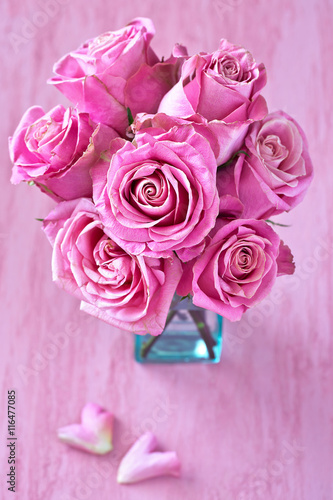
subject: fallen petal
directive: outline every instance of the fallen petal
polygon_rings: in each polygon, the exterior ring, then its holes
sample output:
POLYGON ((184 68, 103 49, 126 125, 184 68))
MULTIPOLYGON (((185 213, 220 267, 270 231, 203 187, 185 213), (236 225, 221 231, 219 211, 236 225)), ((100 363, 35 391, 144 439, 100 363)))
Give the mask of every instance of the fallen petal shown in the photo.
POLYGON ((60 440, 72 446, 91 453, 100 454, 105 454, 112 450, 113 415, 98 405, 93 403, 87 403, 84 407, 81 414, 81 424, 72 424, 58 429, 58 436, 60 440))
POLYGON ((180 475, 180 462, 175 452, 155 452, 157 445, 156 437, 151 432, 147 432, 138 439, 123 458, 119 466, 117 479, 118 483, 127 484, 141 481, 146 479, 163 475, 169 475, 177 477, 180 475))

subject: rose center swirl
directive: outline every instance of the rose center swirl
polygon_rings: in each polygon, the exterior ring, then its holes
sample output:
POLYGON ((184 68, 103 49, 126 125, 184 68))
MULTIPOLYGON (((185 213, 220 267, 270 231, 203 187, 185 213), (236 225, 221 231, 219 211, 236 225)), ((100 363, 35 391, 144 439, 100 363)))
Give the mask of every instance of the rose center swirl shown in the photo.
POLYGON ((94 258, 99 276, 98 281, 100 285, 118 287, 130 284, 133 277, 133 268, 134 262, 128 254, 116 244, 105 236, 103 236, 94 249, 94 258))
POLYGON ((243 77, 243 74, 241 66, 238 60, 234 57, 229 54, 220 54, 219 57, 213 57, 209 68, 217 73, 222 75, 226 78, 236 81, 242 81, 243 77))
POLYGON ((280 137, 271 134, 265 137, 261 135, 258 139, 259 152, 264 160, 269 161, 269 160, 280 161, 284 160, 288 155, 288 150, 281 142, 280 137))
POLYGON ((244 280, 246 283, 250 278, 253 272, 256 272, 256 268, 258 264, 258 258, 259 256, 257 247, 250 244, 243 243, 239 242, 239 244, 231 251, 228 275, 232 281, 237 280, 235 281, 244 280))
POLYGON ((167 191, 165 179, 158 173, 154 173, 153 175, 134 181, 131 187, 131 193, 133 198, 139 202, 144 205, 156 206, 160 206, 164 203, 167 198, 167 191))
POLYGON ((251 263, 251 256, 250 252, 248 248, 243 248, 238 254, 238 261, 237 263, 240 269, 244 270, 245 273, 247 271, 249 266, 251 263))

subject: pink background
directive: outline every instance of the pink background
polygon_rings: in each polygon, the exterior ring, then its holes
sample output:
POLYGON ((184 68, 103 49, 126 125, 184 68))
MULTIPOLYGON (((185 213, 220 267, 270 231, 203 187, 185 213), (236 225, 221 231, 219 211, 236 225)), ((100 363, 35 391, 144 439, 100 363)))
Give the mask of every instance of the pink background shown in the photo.
POLYGON ((177 0, 110 1, 50 0, 47 14, 42 0, 29 2, 2 0, 0 9, 2 62, 1 77, 1 149, 2 153, 0 241, 1 335, 0 374, 1 390, 0 499, 14 498, 6 489, 7 390, 17 389, 17 499, 22 500, 154 500, 181 499, 196 500, 329 500, 333 499, 332 476, 333 438, 332 253, 333 247, 332 100, 332 46, 333 2, 328 0, 177 0), (137 16, 152 16, 157 32, 153 45, 160 56, 168 56, 175 41, 187 45, 190 53, 214 50, 222 36, 247 47, 268 69, 268 84, 264 91, 270 110, 281 108, 299 121, 308 136, 316 177, 303 204, 277 220, 292 227, 277 229, 295 255, 297 270, 294 277, 281 278, 270 297, 236 324, 225 323, 225 341, 221 363, 215 366, 142 366, 134 362, 132 337, 78 311, 79 302, 52 284, 50 265, 51 249, 35 218, 44 218, 54 203, 36 189, 27 185, 11 186, 7 141, 26 108, 36 103, 47 109, 66 100, 45 82, 51 74, 53 62, 86 39, 108 30, 118 29, 137 16), (139 434, 149 429, 155 433, 162 449, 177 450, 182 464, 182 478, 159 478, 130 486, 118 486, 115 479, 118 461, 139 434), (99 459, 70 448, 57 440, 56 428, 77 421, 82 407, 88 401, 95 401, 115 413, 114 452, 99 459))

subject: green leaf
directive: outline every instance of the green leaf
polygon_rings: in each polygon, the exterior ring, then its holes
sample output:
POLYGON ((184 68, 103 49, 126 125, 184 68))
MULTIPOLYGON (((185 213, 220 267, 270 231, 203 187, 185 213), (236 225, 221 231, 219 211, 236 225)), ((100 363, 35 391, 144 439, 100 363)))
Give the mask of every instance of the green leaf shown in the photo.
POLYGON ((180 302, 187 299, 191 299, 191 294, 189 293, 188 295, 184 296, 181 298, 180 302))
POLYGON ((43 184, 39 183, 38 182, 38 186, 42 187, 44 191, 53 195, 54 195, 53 191, 43 184))
POLYGON ((129 125, 130 127, 134 121, 132 113, 129 107, 127 107, 127 113, 129 125))
POLYGON ((240 156, 240 154, 243 154, 249 157, 251 156, 247 153, 247 152, 243 150, 238 150, 240 151, 235 152, 233 156, 225 163, 217 167, 218 169, 221 168, 229 166, 236 157, 240 156))
POLYGON ((35 218, 36 222, 37 221, 43 222, 45 220, 40 218, 35 218))
POLYGON ((243 150, 240 150, 234 154, 240 156, 238 155, 243 154, 249 157, 250 157, 250 154, 243 150))
POLYGON ((267 219, 266 222, 271 224, 274 225, 282 227, 291 227, 291 225, 288 225, 275 222, 271 220, 267 219))

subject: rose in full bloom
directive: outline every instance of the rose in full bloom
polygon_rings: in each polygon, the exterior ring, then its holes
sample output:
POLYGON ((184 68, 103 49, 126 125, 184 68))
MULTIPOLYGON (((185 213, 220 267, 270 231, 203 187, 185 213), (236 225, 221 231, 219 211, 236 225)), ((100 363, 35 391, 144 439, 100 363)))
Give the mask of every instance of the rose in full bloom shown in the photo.
POLYGON ((241 146, 250 123, 263 118, 267 113, 267 108, 265 100, 259 93, 266 83, 266 72, 263 64, 257 64, 249 52, 222 39, 218 50, 212 54, 200 53, 189 58, 183 63, 180 81, 164 96, 159 107, 159 112, 188 119, 207 123, 218 139, 220 146, 218 162, 223 163, 229 159, 241 146))
MULTIPOLYGON (((216 179, 217 188, 220 197, 219 212, 219 216, 224 217, 239 218, 243 212, 244 207, 237 195, 234 179, 233 171, 228 167, 218 168, 216 179)), ((135 135, 137 142, 142 134, 152 135, 159 138, 159 140, 163 139, 172 128, 182 126, 189 123, 185 120, 177 117, 169 116, 163 113, 158 113, 154 115, 146 114, 141 113, 137 115, 131 128, 135 135)), ((212 132, 207 124, 203 123, 200 120, 197 122, 192 121, 191 124, 196 132, 202 135, 209 143, 216 157, 218 156, 220 150, 216 136, 212 132)))
POLYGON ((101 152, 109 147, 111 140, 118 135, 113 129, 105 125, 93 123, 87 113, 79 113, 76 109, 70 108, 66 110, 63 106, 58 105, 46 114, 40 106, 31 107, 26 111, 13 135, 9 140, 10 155, 13 163, 11 182, 17 184, 23 181, 32 181, 42 189, 56 199, 72 199, 85 196, 90 197, 92 193, 92 183, 89 171, 92 166, 99 158, 101 152))
POLYGON ((178 80, 181 64, 187 53, 186 49, 180 45, 176 45, 170 58, 165 61, 160 61, 150 46, 155 30, 152 21, 146 18, 137 18, 119 31, 108 32, 87 41, 76 50, 61 58, 54 66, 55 76, 48 82, 55 85, 81 110, 88 112, 94 120, 108 124, 124 136, 128 124, 127 107, 131 110, 133 116, 138 112, 144 112, 155 113, 162 98, 178 80))
POLYGON ((288 247, 283 243, 275 232, 265 221, 250 219, 238 219, 223 225, 223 221, 219 221, 203 253, 187 272, 192 274, 193 304, 211 310, 232 321, 239 320, 245 311, 259 302, 269 293, 278 275, 283 274, 292 274, 294 270, 293 257, 288 247))
POLYGON ((81 299, 81 309, 117 327, 139 334, 159 335, 163 330, 169 308, 183 268, 178 258, 174 255, 164 259, 130 255, 114 241, 104 227, 94 205, 90 200, 84 198, 59 203, 43 222, 43 228, 53 247, 52 264, 53 279, 65 290, 81 299))
POLYGON ((216 159, 208 141, 189 125, 175 127, 160 137, 149 134, 139 134, 133 143, 124 140, 122 147, 111 157, 111 163, 101 162, 92 169, 94 202, 101 215, 103 223, 122 247, 133 254, 160 255, 168 255, 174 251, 184 261, 189 260, 200 253, 203 248, 205 237, 214 226, 218 211, 218 196, 216 186, 216 159))
POLYGON ((245 141, 250 157, 241 155, 234 168, 234 172, 236 187, 239 197, 244 206, 243 218, 266 218, 291 209, 301 202, 313 177, 313 166, 308 151, 308 147, 305 135, 298 123, 288 115, 280 110, 268 115, 263 121, 254 123, 250 128, 245 141))

